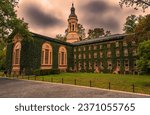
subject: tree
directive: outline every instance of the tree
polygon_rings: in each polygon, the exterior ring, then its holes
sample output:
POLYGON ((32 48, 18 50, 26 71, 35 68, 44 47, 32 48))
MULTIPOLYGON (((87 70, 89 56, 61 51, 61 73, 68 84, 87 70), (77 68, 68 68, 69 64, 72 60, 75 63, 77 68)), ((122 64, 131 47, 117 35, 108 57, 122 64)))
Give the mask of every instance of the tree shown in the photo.
POLYGON ((88 39, 92 39, 101 37, 101 36, 105 35, 104 29, 102 28, 95 28, 92 30, 93 29, 89 29, 88 34, 88 39))
POLYGON ((3 41, 7 42, 11 39, 7 36, 11 35, 9 34, 13 32, 16 34, 18 33, 20 34, 25 38, 29 38, 31 37, 31 33, 28 30, 28 24, 23 21, 25 20, 17 18, 16 11, 14 9, 17 5, 18 4, 18 0, 0 0, 0 39, 1 37, 3 41))
POLYGON ((105 36, 110 36, 111 35, 111 31, 106 31, 105 36))
POLYGON ((130 33, 134 33, 135 31, 136 26, 138 19, 135 15, 131 15, 132 16, 128 16, 126 19, 126 23, 124 25, 123 31, 125 31, 125 33, 129 34, 130 33))
POLYGON ((0 42, 0 70, 5 70, 5 66, 6 52, 6 48, 4 43, 2 42, 0 42))
POLYGON ((137 65, 140 72, 143 72, 147 74, 150 74, 150 40, 146 40, 148 41, 145 41, 141 43, 140 44, 138 48, 138 54, 139 58, 137 62, 137 65))
POLYGON ((56 39, 63 41, 66 41, 66 36, 64 36, 61 34, 57 34, 56 37, 56 39))
POLYGON ((78 32, 80 40, 81 42, 84 38, 85 40, 86 33, 85 32, 85 28, 82 26, 84 25, 78 24, 78 32))
POLYGON ((88 34, 88 39, 93 39, 98 38, 102 36, 110 36, 112 34, 110 33, 112 32, 108 31, 105 32, 103 28, 96 28, 92 29, 89 29, 88 34))
POLYGON ((123 7, 123 5, 126 5, 128 7, 135 7, 136 11, 138 8, 142 8, 144 12, 146 8, 147 9, 149 6, 150 8, 150 0, 120 0, 119 4, 121 5, 119 6, 123 7))

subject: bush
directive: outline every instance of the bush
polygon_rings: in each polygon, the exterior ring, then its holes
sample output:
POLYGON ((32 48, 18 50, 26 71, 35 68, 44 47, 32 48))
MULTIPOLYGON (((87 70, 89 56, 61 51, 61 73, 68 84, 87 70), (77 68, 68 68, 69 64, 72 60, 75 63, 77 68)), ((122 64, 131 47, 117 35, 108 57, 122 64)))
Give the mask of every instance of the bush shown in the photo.
POLYGON ((33 71, 33 74, 37 76, 41 76, 53 74, 60 74, 60 70, 58 69, 37 69, 33 71))

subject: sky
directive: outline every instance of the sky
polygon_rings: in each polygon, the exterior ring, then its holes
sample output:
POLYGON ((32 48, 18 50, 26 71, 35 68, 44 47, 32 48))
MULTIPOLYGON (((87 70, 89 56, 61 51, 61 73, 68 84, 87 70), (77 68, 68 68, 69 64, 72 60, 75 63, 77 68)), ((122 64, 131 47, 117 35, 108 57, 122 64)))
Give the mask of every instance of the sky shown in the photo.
POLYGON ((134 8, 129 8, 123 7, 125 8, 120 8, 119 4, 119 0, 31 0, 20 0, 19 2, 19 6, 17 9, 17 14, 19 18, 23 18, 25 22, 29 23, 29 30, 32 32, 51 37, 56 38, 54 37, 58 34, 64 34, 66 29, 67 29, 68 23, 67 21, 70 14, 70 10, 72 2, 74 2, 75 7, 79 22, 77 22, 83 25, 83 26, 86 30, 86 33, 89 29, 98 28, 104 28, 104 30, 110 30, 112 34, 119 34, 123 33, 123 26, 126 20, 126 17, 132 14, 139 16, 140 15, 145 15, 150 13, 150 9, 147 9, 145 13, 141 9, 137 10, 134 10, 134 8))

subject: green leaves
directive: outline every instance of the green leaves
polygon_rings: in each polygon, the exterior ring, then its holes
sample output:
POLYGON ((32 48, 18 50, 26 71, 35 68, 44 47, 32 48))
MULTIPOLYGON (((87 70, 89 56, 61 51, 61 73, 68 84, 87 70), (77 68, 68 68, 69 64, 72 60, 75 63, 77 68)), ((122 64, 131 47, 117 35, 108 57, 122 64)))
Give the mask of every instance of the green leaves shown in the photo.
POLYGON ((150 73, 150 40, 146 40, 148 41, 145 41, 141 43, 140 44, 138 50, 139 60, 137 62, 138 67, 140 71, 146 73, 150 73))
POLYGON ((130 15, 132 16, 128 16, 126 20, 126 24, 125 22, 123 30, 126 32, 124 33, 134 33, 135 32, 136 24, 136 23, 138 19, 135 15, 130 15))
POLYGON ((31 38, 31 35, 29 31, 28 30, 27 22, 26 24, 23 20, 24 19, 21 19, 17 18, 16 11, 13 9, 17 6, 18 0, 1 0, 0 3, 0 38, 2 38, 2 41, 6 42, 10 41, 9 39, 11 38, 7 36, 11 35, 9 34, 13 32, 17 34, 19 33, 21 35, 26 38, 31 38))

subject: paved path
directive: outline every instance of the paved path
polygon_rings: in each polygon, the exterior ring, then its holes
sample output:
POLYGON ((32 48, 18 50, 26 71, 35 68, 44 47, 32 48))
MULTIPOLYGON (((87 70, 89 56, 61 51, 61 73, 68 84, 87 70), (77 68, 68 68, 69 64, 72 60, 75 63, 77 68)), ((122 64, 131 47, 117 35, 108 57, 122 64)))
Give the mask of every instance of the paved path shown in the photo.
POLYGON ((3 78, 0 78, 0 97, 9 98, 140 98, 149 97, 150 99, 150 96, 143 95, 139 95, 130 93, 121 92, 104 90, 96 88, 92 88, 84 87, 69 85, 57 84, 45 82, 30 81, 24 80, 19 80, 3 78))

